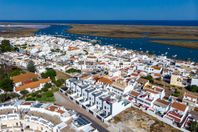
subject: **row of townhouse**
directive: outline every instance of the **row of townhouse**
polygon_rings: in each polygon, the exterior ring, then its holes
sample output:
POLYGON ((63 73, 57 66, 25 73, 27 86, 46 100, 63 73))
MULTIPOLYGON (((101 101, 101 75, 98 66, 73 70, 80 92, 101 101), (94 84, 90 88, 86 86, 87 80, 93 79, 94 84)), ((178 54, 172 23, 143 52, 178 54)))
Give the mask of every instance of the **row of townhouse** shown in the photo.
POLYGON ((106 85, 98 84, 94 84, 95 82, 90 80, 88 81, 83 80, 78 78, 71 78, 66 81, 66 89, 62 88, 60 90, 61 92, 66 94, 70 99, 74 101, 82 107, 98 118, 103 121, 107 121, 119 113, 128 108, 131 106, 131 103, 125 98, 115 93, 108 90, 106 85))

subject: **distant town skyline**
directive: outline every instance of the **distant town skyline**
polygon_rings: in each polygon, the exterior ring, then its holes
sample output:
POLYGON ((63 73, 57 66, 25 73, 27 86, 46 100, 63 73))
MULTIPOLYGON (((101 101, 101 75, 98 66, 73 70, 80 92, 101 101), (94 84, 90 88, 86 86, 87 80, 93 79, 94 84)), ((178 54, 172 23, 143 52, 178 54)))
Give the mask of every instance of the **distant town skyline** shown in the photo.
POLYGON ((198 0, 82 0, 74 0, 70 1, 64 0, 21 0, 0 0, 0 20, 198 20, 198 0))

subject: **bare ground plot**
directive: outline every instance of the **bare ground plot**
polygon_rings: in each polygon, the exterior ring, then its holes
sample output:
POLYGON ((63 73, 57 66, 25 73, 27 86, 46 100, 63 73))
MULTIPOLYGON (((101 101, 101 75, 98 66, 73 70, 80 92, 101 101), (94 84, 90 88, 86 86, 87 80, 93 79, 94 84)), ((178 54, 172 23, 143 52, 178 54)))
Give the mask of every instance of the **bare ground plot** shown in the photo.
POLYGON ((145 113, 140 110, 134 108, 130 108, 125 111, 124 111, 117 116, 109 122, 111 122, 110 128, 109 126, 108 130, 110 131, 117 132, 153 132, 178 132, 178 130, 160 121, 149 115, 145 113))
POLYGON ((57 70, 56 69, 57 79, 63 79, 67 80, 67 79, 71 78, 71 76, 67 74, 57 70))

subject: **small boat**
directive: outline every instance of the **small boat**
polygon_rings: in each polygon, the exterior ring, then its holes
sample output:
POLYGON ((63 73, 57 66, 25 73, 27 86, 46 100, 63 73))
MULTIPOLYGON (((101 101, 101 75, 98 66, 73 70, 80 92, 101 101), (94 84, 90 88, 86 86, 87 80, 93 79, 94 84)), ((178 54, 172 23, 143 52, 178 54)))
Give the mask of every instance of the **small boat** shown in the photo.
POLYGON ((177 54, 172 56, 175 57, 173 58, 177 57, 177 54))

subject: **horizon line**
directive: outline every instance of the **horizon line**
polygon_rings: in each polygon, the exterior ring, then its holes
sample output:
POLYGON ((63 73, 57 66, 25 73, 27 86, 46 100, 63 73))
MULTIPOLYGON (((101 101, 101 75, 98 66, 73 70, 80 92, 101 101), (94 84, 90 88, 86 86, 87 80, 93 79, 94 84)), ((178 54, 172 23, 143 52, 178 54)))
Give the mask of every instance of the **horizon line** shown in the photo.
POLYGON ((103 19, 105 20, 100 19, 96 20, 92 19, 78 19, 64 20, 56 19, 58 20, 54 19, 48 19, 44 20, 43 18, 43 20, 29 19, 25 20, 21 19, 11 20, 1 20, 0 18, 0 21, 198 21, 198 20, 193 19, 185 20, 182 19, 178 20, 171 19, 169 20, 155 19, 150 19, 146 20, 148 19, 143 20, 139 19, 110 19, 112 20, 108 19, 110 20, 106 19, 107 20, 103 19))

